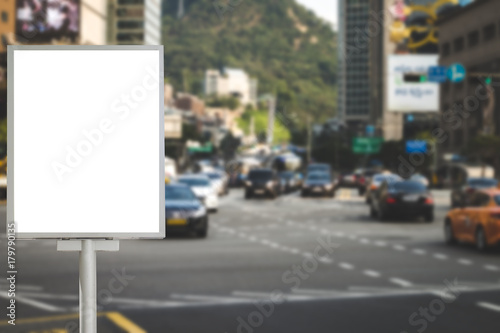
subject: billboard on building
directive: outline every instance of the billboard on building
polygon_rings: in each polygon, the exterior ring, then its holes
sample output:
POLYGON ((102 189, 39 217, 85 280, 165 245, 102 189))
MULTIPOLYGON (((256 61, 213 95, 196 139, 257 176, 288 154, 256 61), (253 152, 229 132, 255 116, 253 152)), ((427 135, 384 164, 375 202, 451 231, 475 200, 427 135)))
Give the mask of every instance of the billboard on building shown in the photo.
POLYGON ((404 82, 404 75, 410 73, 427 75, 429 68, 438 64, 438 55, 408 55, 389 55, 386 77, 387 77, 387 90, 388 110, 394 112, 437 112, 439 108, 439 85, 432 82, 404 82))
POLYGON ((16 32, 18 40, 23 43, 38 43, 49 42, 54 39, 69 39, 74 43, 78 37, 80 29, 80 0, 16 0, 16 32))

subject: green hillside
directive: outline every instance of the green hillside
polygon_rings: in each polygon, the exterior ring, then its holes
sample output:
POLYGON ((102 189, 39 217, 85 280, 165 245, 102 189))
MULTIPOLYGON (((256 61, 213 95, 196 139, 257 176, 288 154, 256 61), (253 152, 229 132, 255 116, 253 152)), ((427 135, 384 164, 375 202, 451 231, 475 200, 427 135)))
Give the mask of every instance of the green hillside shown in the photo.
POLYGON ((236 67, 242 68, 259 80, 259 94, 270 92, 278 94, 278 108, 290 113, 295 112, 300 116, 307 112, 317 121, 336 115, 336 52, 335 35, 331 28, 312 13, 292 0, 185 0, 185 14, 181 20, 177 18, 177 0, 164 1, 163 34, 165 49, 165 70, 169 81, 179 90, 202 95, 204 70, 209 68, 236 67))

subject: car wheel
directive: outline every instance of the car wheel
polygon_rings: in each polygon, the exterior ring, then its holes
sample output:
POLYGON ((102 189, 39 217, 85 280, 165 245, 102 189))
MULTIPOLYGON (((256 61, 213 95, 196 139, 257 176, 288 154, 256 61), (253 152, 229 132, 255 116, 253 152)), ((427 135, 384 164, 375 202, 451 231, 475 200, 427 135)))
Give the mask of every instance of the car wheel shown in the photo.
POLYGON ((301 193, 301 197, 307 197, 307 193, 303 191, 301 193))
POLYGON ((477 229, 476 234, 476 248, 480 251, 486 251, 488 247, 488 246, 485 233, 483 229, 481 227, 477 229))
POLYGON ((373 218, 377 218, 377 213, 375 209, 374 210, 373 206, 370 206, 370 217, 373 218))
POLYGON ((365 190, 361 188, 359 188, 358 191, 359 196, 363 196, 365 194, 365 190))
POLYGON ((333 198, 335 197, 335 192, 333 189, 330 194, 330 197, 333 198))
POLYGON ((444 230, 445 238, 445 242, 450 245, 454 244, 456 243, 456 239, 454 233, 451 221, 448 218, 445 222, 444 230))
POLYGON ((247 200, 252 198, 252 194, 251 192, 247 190, 246 192, 245 190, 245 199, 247 199, 247 200))
POLYGON ((208 229, 206 225, 203 229, 196 231, 196 237, 201 238, 206 238, 208 233, 208 229))
POLYGON ((434 213, 432 212, 425 214, 424 218, 425 220, 425 222, 430 223, 434 222, 434 213))

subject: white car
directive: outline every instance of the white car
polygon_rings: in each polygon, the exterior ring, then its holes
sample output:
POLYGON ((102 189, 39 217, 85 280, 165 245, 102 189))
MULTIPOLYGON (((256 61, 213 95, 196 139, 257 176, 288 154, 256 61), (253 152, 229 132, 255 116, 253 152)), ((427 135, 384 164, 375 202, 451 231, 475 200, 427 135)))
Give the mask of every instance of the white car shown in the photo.
POLYGON ((206 172, 201 175, 203 175, 209 178, 216 193, 220 196, 226 195, 228 193, 227 178, 224 174, 216 170, 217 171, 210 172, 206 172))
POLYGON ((205 206, 209 211, 213 212, 217 212, 219 203, 218 202, 218 194, 216 190, 208 177, 199 175, 186 175, 178 177, 177 182, 185 184, 189 186, 196 196, 205 206))

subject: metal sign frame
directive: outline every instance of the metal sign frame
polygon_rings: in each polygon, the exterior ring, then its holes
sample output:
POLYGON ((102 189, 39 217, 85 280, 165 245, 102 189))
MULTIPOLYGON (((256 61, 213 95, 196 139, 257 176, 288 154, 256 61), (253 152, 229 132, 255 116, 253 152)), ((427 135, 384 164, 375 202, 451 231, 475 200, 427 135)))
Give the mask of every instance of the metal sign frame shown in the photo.
MULTIPOLYGON (((16 160, 14 146, 14 126, 15 118, 14 81, 15 77, 14 68, 14 52, 19 50, 24 51, 28 50, 43 51, 142 51, 158 51, 158 79, 159 101, 157 134, 159 143, 158 184, 158 194, 159 224, 157 232, 95 232, 27 232, 17 233, 17 238, 22 239, 131 239, 159 239, 165 237, 165 196, 164 173, 164 95, 163 82, 164 84, 163 45, 111 46, 87 46, 49 45, 37 46, 33 45, 13 46, 9 45, 7 53, 8 85, 7 97, 8 99, 7 121, 8 125, 8 173, 7 177, 8 181, 7 196, 7 222, 17 222, 15 219, 14 203, 15 179, 14 175, 16 170, 15 167, 16 160)), ((67 223, 72 223, 69 219, 67 223)))

